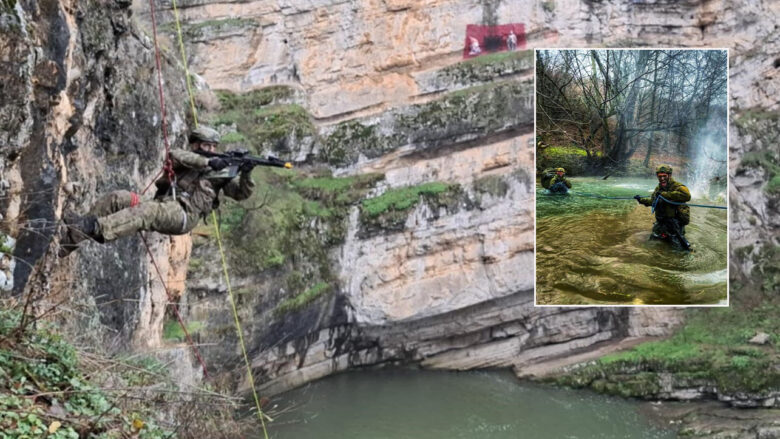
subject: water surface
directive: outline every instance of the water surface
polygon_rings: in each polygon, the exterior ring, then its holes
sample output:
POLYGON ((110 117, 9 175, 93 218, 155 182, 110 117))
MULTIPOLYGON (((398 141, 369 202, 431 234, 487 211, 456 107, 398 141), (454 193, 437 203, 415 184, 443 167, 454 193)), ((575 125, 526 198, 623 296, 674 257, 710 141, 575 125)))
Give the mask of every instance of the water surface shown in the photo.
POLYGON ((452 372, 397 369, 390 370, 356 371, 329 377, 278 397, 272 402, 280 407, 295 407, 290 412, 276 417, 269 430, 270 437, 278 439, 467 439, 570 438, 674 438, 673 432, 658 430, 639 412, 639 403, 595 394, 585 391, 575 391, 542 386, 519 381, 509 371, 471 372, 452 372))
MULTIPOLYGON (((691 222, 686 228, 686 236, 693 246, 694 252, 675 251, 667 242, 648 240, 654 220, 650 207, 640 205, 634 200, 595 199, 594 195, 616 197, 649 196, 657 184, 656 179, 611 178, 607 180, 586 177, 570 179, 574 185, 570 195, 549 195, 541 186, 537 186, 537 253, 536 257, 537 302, 542 304, 718 304, 726 301, 727 257, 727 210, 691 207, 691 222)), ((689 203, 715 205, 725 205, 722 200, 695 198, 689 203)))

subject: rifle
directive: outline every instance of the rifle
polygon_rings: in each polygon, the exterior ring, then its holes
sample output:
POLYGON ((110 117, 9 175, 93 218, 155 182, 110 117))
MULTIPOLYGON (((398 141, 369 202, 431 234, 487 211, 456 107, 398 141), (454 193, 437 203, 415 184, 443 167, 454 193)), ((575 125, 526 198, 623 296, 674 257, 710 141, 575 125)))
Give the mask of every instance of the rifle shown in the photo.
POLYGON ((199 154, 211 158, 221 158, 227 162, 228 167, 235 166, 240 166, 246 163, 251 163, 255 166, 264 166, 281 167, 290 169, 294 166, 290 162, 286 162, 273 156, 269 156, 265 159, 258 157, 249 155, 248 149, 238 149, 236 150, 227 151, 224 153, 219 153, 199 150, 193 151, 199 154))

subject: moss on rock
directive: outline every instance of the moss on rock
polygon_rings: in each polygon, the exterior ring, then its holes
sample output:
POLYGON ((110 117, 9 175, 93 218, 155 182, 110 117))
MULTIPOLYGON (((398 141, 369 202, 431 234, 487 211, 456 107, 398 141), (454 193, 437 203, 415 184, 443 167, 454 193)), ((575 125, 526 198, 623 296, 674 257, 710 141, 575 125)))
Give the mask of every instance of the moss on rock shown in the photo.
POLYGON ((492 81, 504 76, 512 75, 527 71, 532 68, 533 58, 533 49, 524 51, 507 51, 488 54, 469 59, 443 68, 437 76, 442 80, 451 81, 462 84, 469 84, 492 81))
POLYGON ((489 175, 480 178, 474 181, 474 190, 479 193, 489 194, 495 197, 504 197, 507 193, 509 189, 509 185, 502 175, 489 175))
POLYGON ((301 293, 291 298, 282 301, 275 307, 274 312, 276 315, 280 315, 300 309, 322 296, 326 294, 332 290, 331 286, 325 282, 318 282, 315 285, 301 293))
POLYGON ((345 166, 357 161, 361 154, 371 158, 380 156, 389 146, 387 137, 378 134, 376 125, 370 125, 354 120, 338 123, 334 130, 328 135, 324 142, 321 157, 329 164, 335 166, 345 166))
POLYGON ((763 395, 780 390, 780 372, 774 366, 780 357, 777 347, 780 336, 780 322, 775 317, 780 309, 777 304, 767 303, 750 310, 718 309, 689 311, 687 324, 670 339, 642 344, 628 351, 609 355, 552 380, 560 384, 575 387, 589 387, 604 393, 643 398, 665 398, 675 390, 712 388, 718 394, 734 394, 743 393, 763 395), (746 344, 758 331, 770 334, 771 344, 761 347, 746 344))
POLYGON ((402 230, 409 213, 418 203, 423 202, 427 204, 435 211, 443 207, 449 210, 454 210, 465 195, 460 185, 440 182, 430 182, 419 185, 391 189, 377 197, 366 199, 361 202, 360 213, 360 219, 363 235, 370 233, 402 230))
POLYGON ((360 156, 373 159, 399 147, 413 145, 419 149, 433 148, 446 144, 500 133, 533 122, 530 109, 531 95, 531 84, 510 80, 468 88, 447 94, 436 100, 403 108, 383 115, 379 120, 364 121, 352 120, 340 123, 326 136, 321 153, 322 160, 334 166, 347 166, 358 161, 360 156))
POLYGON ((235 131, 227 133, 224 137, 224 143, 245 147, 256 153, 270 150, 280 154, 289 154, 295 152, 302 140, 316 137, 316 129, 308 112, 299 105, 289 102, 294 93, 291 88, 283 86, 273 86, 242 94, 223 91, 216 92, 220 102, 220 108, 218 112, 208 115, 208 122, 218 127, 226 125, 235 126, 235 131))
MULTIPOLYGON (((308 176, 296 170, 261 168, 254 171, 256 187, 251 198, 240 203, 227 199, 221 213, 221 227, 231 244, 230 258, 239 271, 246 274, 293 265, 306 261, 316 272, 313 277, 329 273, 330 263, 327 258, 327 249, 342 242, 346 236, 347 218, 350 207, 356 204, 384 176, 380 174, 369 174, 339 178, 328 175, 308 176)), ((325 275, 320 279, 330 281, 325 275)))

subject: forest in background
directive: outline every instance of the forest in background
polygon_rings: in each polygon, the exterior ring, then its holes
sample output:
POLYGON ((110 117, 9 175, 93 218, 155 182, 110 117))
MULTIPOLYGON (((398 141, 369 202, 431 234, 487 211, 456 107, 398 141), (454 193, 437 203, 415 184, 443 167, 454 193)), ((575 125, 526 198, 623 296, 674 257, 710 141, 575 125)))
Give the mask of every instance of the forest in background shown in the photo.
POLYGON ((539 171, 549 167, 564 166, 569 174, 622 175, 651 175, 656 162, 666 162, 685 171, 693 159, 707 158, 709 167, 718 167, 717 177, 725 177, 727 157, 727 52, 723 50, 542 50, 537 52, 536 71, 537 166, 539 171))

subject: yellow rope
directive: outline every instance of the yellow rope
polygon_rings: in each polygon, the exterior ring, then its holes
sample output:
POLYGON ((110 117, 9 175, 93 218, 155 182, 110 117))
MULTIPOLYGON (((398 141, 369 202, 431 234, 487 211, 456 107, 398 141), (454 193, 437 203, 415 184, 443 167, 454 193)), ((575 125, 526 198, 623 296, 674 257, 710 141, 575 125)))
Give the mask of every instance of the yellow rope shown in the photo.
POLYGON ((219 249, 221 257, 223 272, 225 278, 237 330, 241 347, 247 370, 249 380, 256 406, 258 414, 263 430, 265 439, 268 439, 265 423, 264 416, 261 409, 259 399, 256 390, 253 376, 245 345, 236 307, 234 298, 231 287, 227 270, 227 266, 220 235, 215 211, 212 211, 212 217, 219 249))
MULTIPOLYGON (((221 258, 223 272, 229 296, 237 332, 239 337, 240 345, 245 363, 248 377, 256 407, 258 416, 261 423, 265 439, 269 439, 265 423, 265 416, 262 411, 255 384, 243 336, 243 331, 240 323, 227 269, 227 265, 220 234, 216 213, 212 210, 212 217, 219 250, 221 258)), ((186 77, 186 82, 194 124, 198 127, 197 111, 195 105, 186 55, 183 40, 176 0, 172 2, 179 45, 186 77)))
POLYGON ((189 99, 195 127, 199 126, 196 107, 194 101, 194 95, 192 91, 191 80, 184 46, 176 0, 173 0, 172 2, 179 45, 183 64, 185 71, 186 85, 189 96, 189 99))

